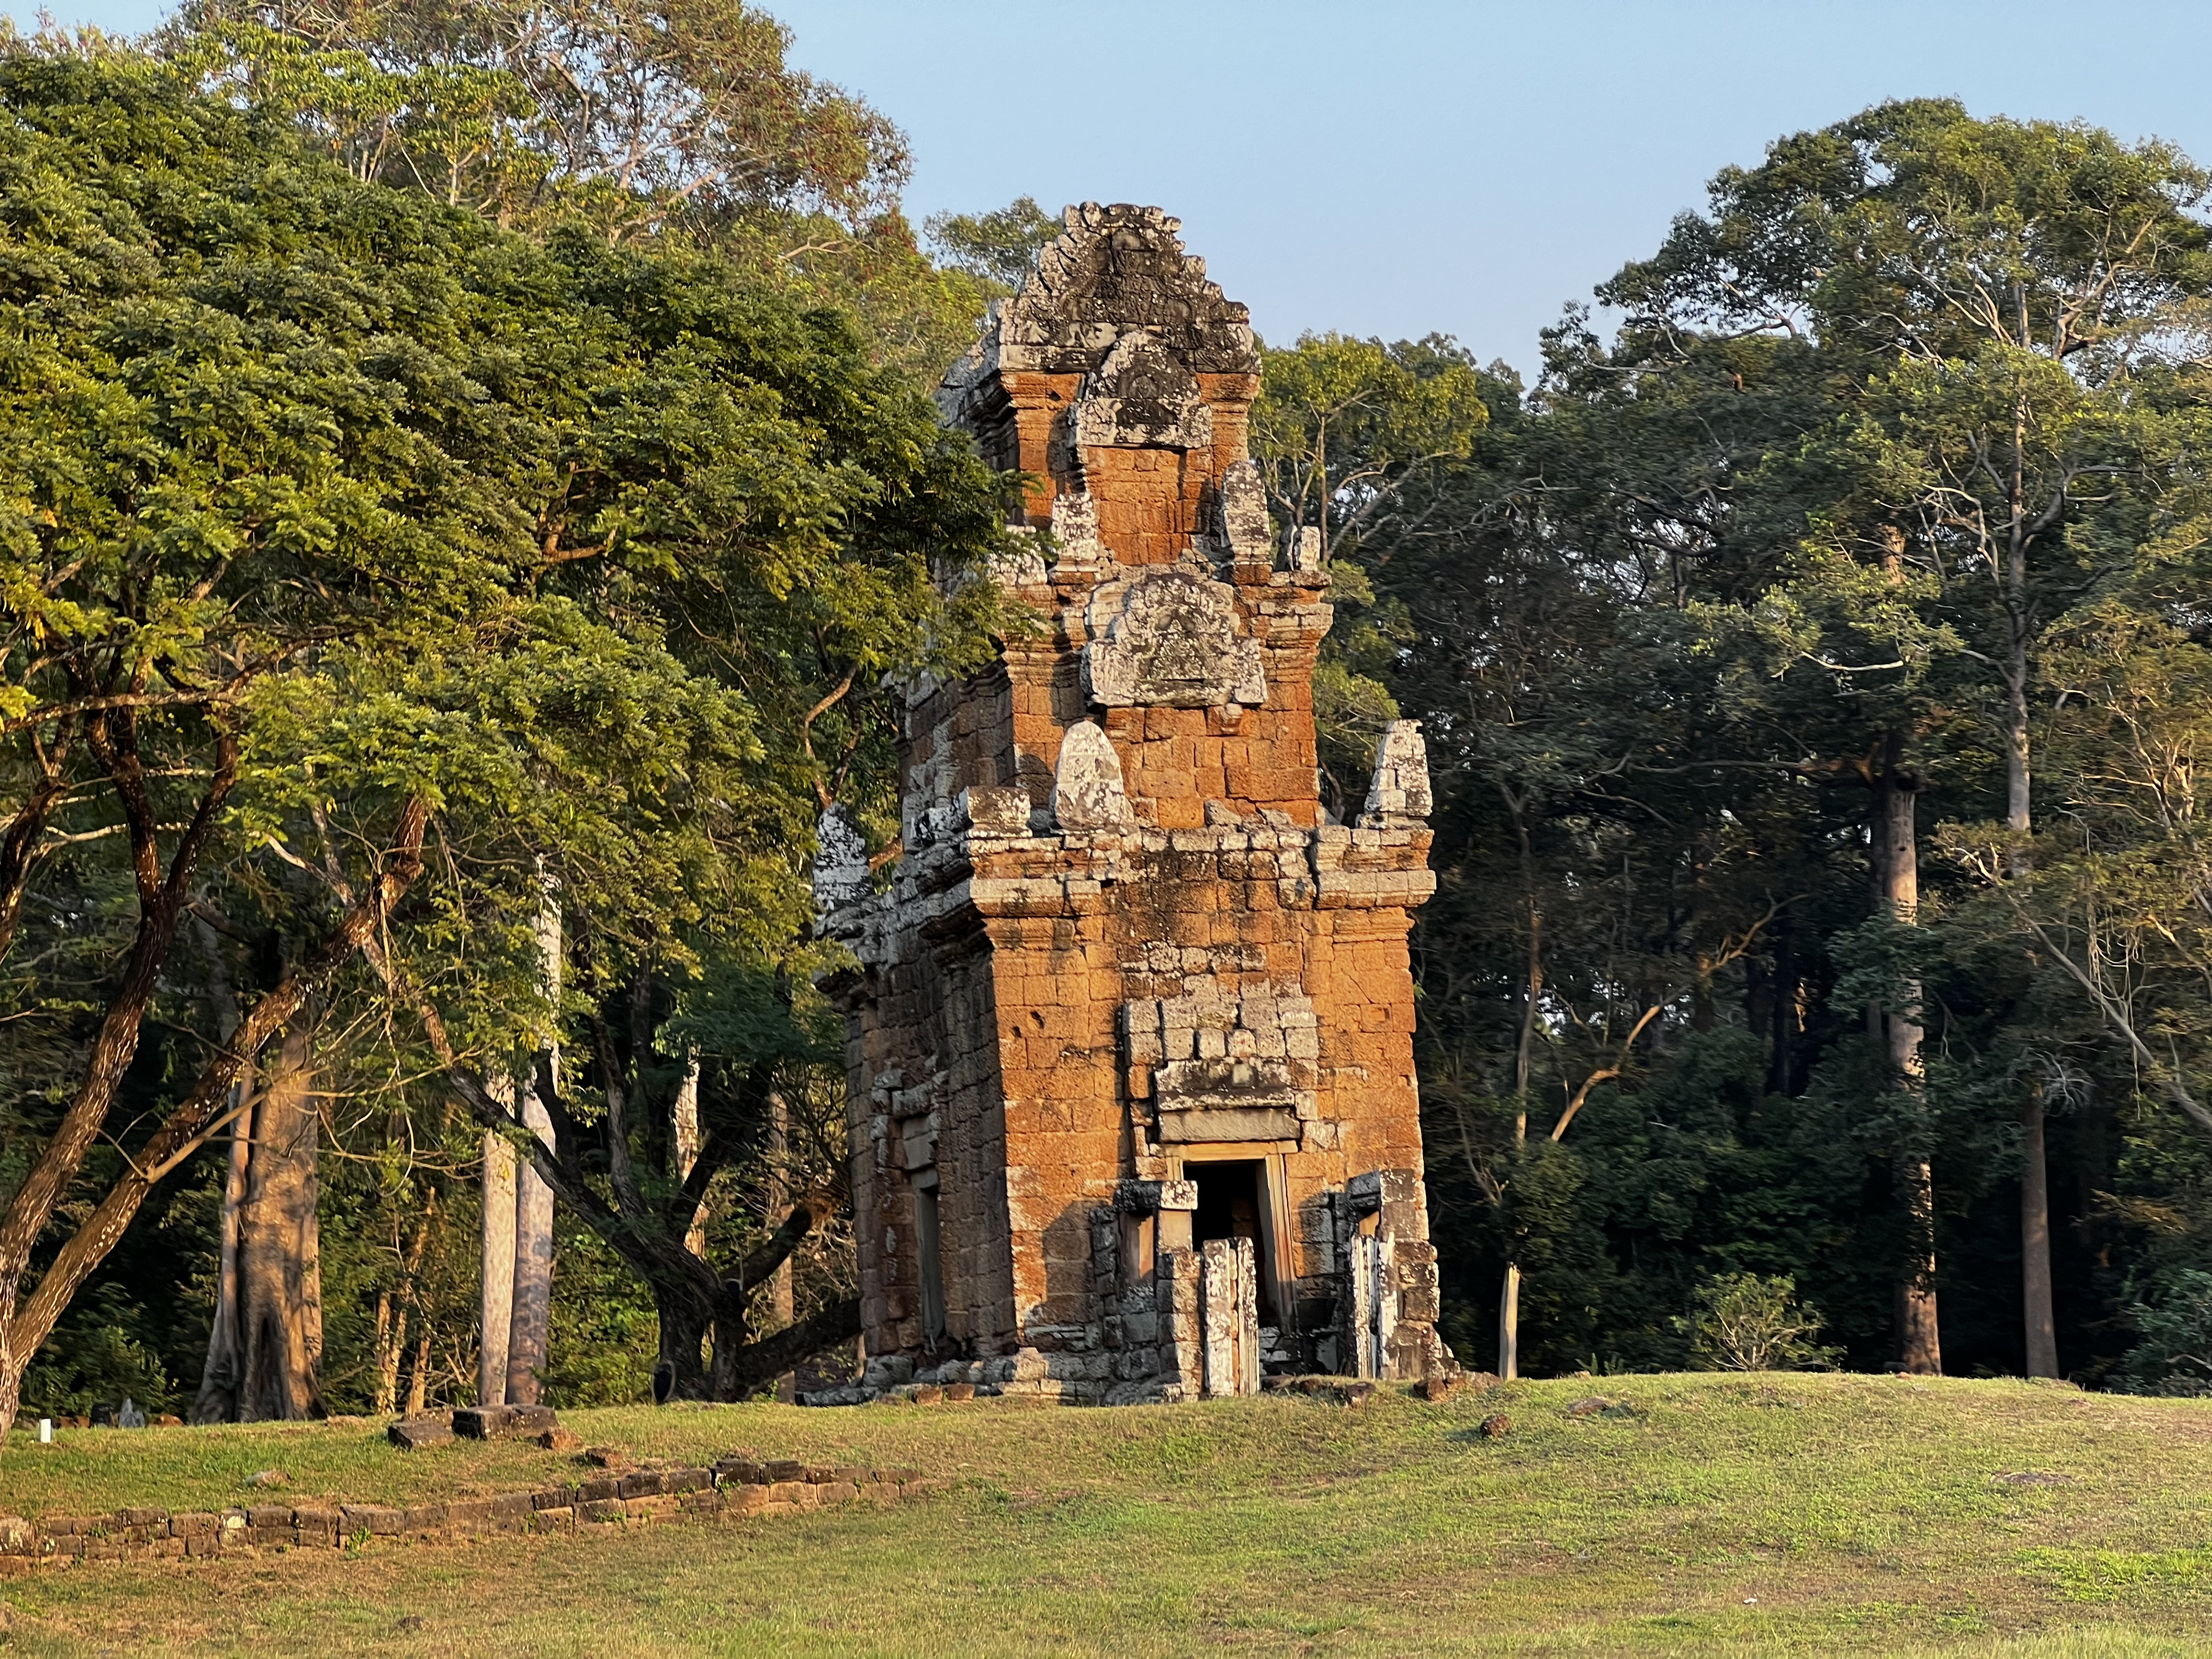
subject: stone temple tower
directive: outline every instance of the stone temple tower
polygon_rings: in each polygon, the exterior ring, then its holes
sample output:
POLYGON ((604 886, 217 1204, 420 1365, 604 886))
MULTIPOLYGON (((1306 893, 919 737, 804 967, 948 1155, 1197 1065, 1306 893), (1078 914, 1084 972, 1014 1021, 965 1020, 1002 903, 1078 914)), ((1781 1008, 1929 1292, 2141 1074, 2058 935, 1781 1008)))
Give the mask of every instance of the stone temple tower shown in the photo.
POLYGON ((1034 544, 995 575, 1038 619, 984 674, 909 688, 904 727, 902 851, 880 892, 854 829, 835 811, 824 821, 816 884, 824 932, 849 944, 860 963, 828 983, 845 1017, 867 1388, 935 1381, 1097 1402, 1253 1391, 1265 1371, 1419 1377, 1453 1368, 1436 1331, 1437 1281, 1422 1186, 1408 913, 1431 893, 1428 780, 1418 728, 1401 721, 1383 735, 1366 807, 1351 825, 1329 821, 1319 803, 1310 675, 1332 613, 1317 549, 1273 532, 1246 438, 1260 365, 1245 307, 1225 300, 1158 209, 1084 204, 941 387, 940 405, 995 465, 1032 476, 1023 517, 1034 544))

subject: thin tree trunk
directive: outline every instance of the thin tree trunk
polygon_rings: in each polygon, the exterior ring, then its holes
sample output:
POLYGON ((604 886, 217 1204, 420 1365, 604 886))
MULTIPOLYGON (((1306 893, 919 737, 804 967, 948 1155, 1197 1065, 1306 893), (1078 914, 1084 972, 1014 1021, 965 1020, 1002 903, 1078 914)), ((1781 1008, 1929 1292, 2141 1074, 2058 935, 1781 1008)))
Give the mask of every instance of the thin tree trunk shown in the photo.
POLYGON ((2026 1370, 2030 1377, 2057 1377, 2059 1374, 2056 1341, 2050 1239, 2050 1216, 2045 1142, 2045 1115, 2039 1095, 2023 1108, 2023 1148, 2025 1162, 2021 1187, 2022 1270, 2026 1324, 2026 1370))
POLYGON ((374 1352, 378 1381, 374 1402, 376 1415, 394 1414, 398 1405, 399 1380, 407 1342, 407 1316, 404 1308, 395 1308, 393 1295, 388 1290, 378 1295, 374 1333, 374 1352))
POLYGON ((190 1417, 196 1425, 235 1421, 243 1365, 243 1347, 239 1291, 240 1212, 246 1197, 252 1138, 252 1107, 239 1110, 239 1102, 252 1086, 251 1072, 233 1086, 231 1109, 240 1112, 233 1122, 221 1211, 221 1248, 217 1297, 201 1385, 190 1417))
POLYGON ((1509 1264, 1504 1272, 1500 1300, 1498 1374, 1502 1380, 1517 1377, 1517 1347, 1518 1306, 1521 1272, 1517 1265, 1509 1264))
POLYGON ((326 1415, 317 1374, 320 1350, 319 1279, 315 1211, 319 1189, 316 1170, 320 1125, 311 1025, 304 1018, 287 1030, 255 1112, 255 1146, 249 1161, 246 1195, 240 1211, 239 1297, 244 1352, 236 1419, 241 1421, 297 1420, 326 1415))
POLYGON ((420 1416, 426 1408, 428 1376, 431 1354, 431 1335, 426 1328, 418 1337, 416 1344, 406 1401, 406 1415, 420 1416))
MULTIPOLYGON (((2031 751, 2028 714, 2029 657, 2034 626, 2027 582, 2028 540, 2025 470, 2027 404, 2024 391, 2016 398, 2002 603, 2007 620, 2005 743, 2008 828, 2016 838, 2008 865, 2014 878, 2031 873, 2033 855, 2026 842, 2033 829, 2031 751)), ((2021 1238, 2024 1327, 2027 1374, 2031 1376, 2057 1376, 2043 1105, 2039 1094, 2023 1106, 2023 1172, 2021 1189, 2021 1238)), ((2019 345, 2023 351, 2033 349, 2025 286, 2014 284, 2019 345)))
MULTIPOLYGON (((483 1207, 480 1304, 480 1340, 477 1395, 479 1405, 505 1404, 515 1261, 517 1170, 514 1149, 504 1137, 488 1129, 483 1137, 483 1207)), ((503 1107, 512 1099, 512 1081, 494 1078, 487 1088, 503 1107)))
POLYGON ((397 1409, 400 1381, 407 1359, 410 1322, 427 1338, 427 1321, 421 1311, 417 1274, 433 1230, 438 1224, 439 1188, 430 1188, 416 1222, 411 1241, 397 1252, 400 1273, 398 1288, 380 1293, 378 1304, 377 1346, 379 1382, 377 1409, 381 1414, 397 1409))
MULTIPOLYGON (((696 1166, 701 1146, 699 1109, 701 1062, 696 1049, 687 1051, 685 1073, 673 1102, 672 1113, 678 1184, 688 1181, 696 1166)), ((685 1249, 703 1261, 706 1252, 705 1227, 708 1208, 702 1201, 695 1210, 685 1231, 685 1249)))
MULTIPOLYGON (((1501 783, 1498 787, 1515 827, 1524 891, 1528 945, 1521 1016, 1516 1050, 1516 1097, 1515 1140, 1516 1153, 1526 1143, 1533 1042, 1543 981, 1540 913, 1536 900, 1532 840, 1522 811, 1522 801, 1501 783)), ((1517 1377, 1518 1322, 1522 1270, 1517 1262, 1508 1262, 1501 1288, 1498 1325, 1498 1376, 1506 1381, 1517 1377)))
MULTIPOLYGON (((788 1176, 789 1150, 789 1104, 780 1090, 769 1094, 769 1120, 768 1142, 770 1173, 768 1190, 770 1216, 782 1212, 791 1200, 788 1176)), ((779 1330, 795 1322, 794 1268, 788 1256, 778 1267, 767 1288, 769 1310, 779 1330)), ((796 1371, 789 1371, 777 1377, 776 1397, 781 1403, 796 1403, 796 1371)))
MULTIPOLYGON (((1913 1148, 1899 1152, 1898 1177, 1906 1223, 1906 1257, 1897 1291, 1903 1369, 1914 1374, 1941 1375, 1932 1170, 1924 1154, 1913 1148)), ((1918 779, 1901 767, 1902 735, 1893 732, 1887 741, 1883 770, 1878 781, 1873 853, 1880 901, 1899 926, 1917 926, 1917 867, 1916 806, 1918 779)), ((1886 1010, 1887 1047, 1892 1072, 1908 1097, 1919 1099, 1924 1078, 1923 1030, 1917 1017, 1922 989, 1916 977, 1900 986, 1904 1005, 1886 1010)))
MULTIPOLYGON (((507 1404, 541 1404, 542 1376, 548 1358, 553 1265, 553 1192, 532 1164, 526 1163, 518 1170, 511 1325, 507 1346, 505 1395, 507 1404)), ((557 1018, 562 987, 562 927, 555 884, 540 874, 544 895, 537 927, 544 995, 557 1018)), ((522 1122, 550 1152, 554 1146, 551 1119, 533 1081, 522 1097, 522 1122)), ((540 1057, 558 1078, 559 1047, 552 1044, 540 1057)), ((608 1079, 611 1103, 620 1086, 617 1079, 608 1079)))
MULTIPOLYGON (((534 1168, 526 1163, 517 1170, 511 1325, 507 1352, 506 1403, 520 1405, 540 1403, 541 1381, 548 1354, 553 1262, 553 1193, 534 1168)), ((523 1121, 549 1149, 553 1146, 550 1118, 533 1088, 524 1095, 523 1121)))

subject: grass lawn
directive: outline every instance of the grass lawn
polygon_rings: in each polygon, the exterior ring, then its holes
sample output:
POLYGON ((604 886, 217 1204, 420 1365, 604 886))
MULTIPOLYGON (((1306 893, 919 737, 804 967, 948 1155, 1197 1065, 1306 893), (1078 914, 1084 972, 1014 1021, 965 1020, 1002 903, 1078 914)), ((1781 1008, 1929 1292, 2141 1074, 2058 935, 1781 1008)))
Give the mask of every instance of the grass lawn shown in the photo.
MULTIPOLYGON (((2013 1382, 1794 1375, 1763 1380, 1697 1376, 1524 1382, 1432 1407, 1389 1389, 1363 1410, 1278 1398, 1159 1408, 1081 1410, 979 1405, 813 1411, 770 1406, 578 1412, 563 1417, 589 1439, 685 1461, 737 1449, 826 1461, 907 1463, 956 1478, 952 1492, 910 1506, 731 1524, 669 1524, 616 1534, 78 1569, 0 1583, 6 1650, 37 1654, 170 1651, 611 1654, 1199 1653, 1979 1653, 2087 1659, 2212 1652, 2212 1403, 2125 1399, 2013 1382), (1566 1407, 1596 1391, 1631 1402, 1635 1413, 1570 1418, 1566 1407), (1503 1442, 1477 1437, 1476 1422, 1503 1408, 1514 1425, 1503 1442)), ((520 1445, 398 1453, 366 1424, 293 1428, 75 1432, 43 1449, 16 1435, 0 1460, 0 1511, 80 1512, 135 1503, 179 1510, 240 1503, 243 1474, 281 1468, 288 1498, 373 1501, 507 1489, 568 1472, 568 1460, 520 1445)))

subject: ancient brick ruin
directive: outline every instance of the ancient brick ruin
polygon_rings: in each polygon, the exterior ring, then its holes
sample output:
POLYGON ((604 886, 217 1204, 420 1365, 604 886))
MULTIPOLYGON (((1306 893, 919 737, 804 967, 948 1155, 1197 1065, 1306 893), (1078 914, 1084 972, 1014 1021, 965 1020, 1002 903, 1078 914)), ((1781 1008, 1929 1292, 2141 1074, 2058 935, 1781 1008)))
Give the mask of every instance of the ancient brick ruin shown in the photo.
POLYGON ((848 944, 860 965, 829 982, 844 1013, 868 1387, 956 1381, 1083 1402, 1254 1392, 1264 1371, 1419 1377, 1446 1372, 1423 1187, 1407 937, 1411 909, 1431 893, 1428 780, 1418 728, 1401 721, 1383 737, 1366 807, 1349 826, 1328 819, 1319 801, 1310 676, 1332 613, 1313 538, 1275 536, 1246 442, 1260 362, 1244 307, 1225 300, 1158 209, 1085 204, 943 386, 939 403, 995 465, 1033 475, 1024 516, 1036 545, 997 574, 1041 624, 974 679, 911 687, 905 715, 902 855, 878 893, 858 831, 836 811, 824 820, 817 879, 824 932, 848 944))

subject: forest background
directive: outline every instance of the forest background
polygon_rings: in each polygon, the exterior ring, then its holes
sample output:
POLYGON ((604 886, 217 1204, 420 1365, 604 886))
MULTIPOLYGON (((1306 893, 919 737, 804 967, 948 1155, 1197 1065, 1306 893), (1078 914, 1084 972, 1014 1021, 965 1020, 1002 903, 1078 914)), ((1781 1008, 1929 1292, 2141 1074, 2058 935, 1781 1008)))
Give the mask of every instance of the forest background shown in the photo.
MULTIPOLYGON (((775 20, 721 0, 648 10, 617 4, 196 8, 136 51, 83 34, 13 41, 1 66, 9 319, 0 879, 0 1418, 118 1400, 206 1417, 389 1409, 476 1397, 486 1165, 520 1152, 554 1203, 548 1323, 525 1370, 556 1404, 748 1391, 847 1328, 842 1079, 811 984, 806 875, 817 812, 841 802, 880 854, 896 849, 886 681, 973 665, 1005 619, 983 569, 1005 512, 1000 486, 936 427, 923 393, 1056 226, 1035 204, 908 225, 902 137, 861 100, 793 70, 775 20)), ((2172 148, 1919 100, 1781 140, 1600 291, 1616 331, 1571 307, 1527 378, 1437 337, 1393 343, 1322 334, 1270 349, 1255 439, 1280 525, 1323 534, 1339 617, 1316 684, 1328 800, 1356 803, 1382 723, 1422 719, 1437 786, 1437 893, 1414 933, 1430 1192, 1456 1350, 1534 1372, 1711 1364, 1711 1310, 1751 1277, 1817 1310, 1838 1364, 2037 1374, 2157 1392, 2212 1390, 2211 895, 2198 763, 2211 740, 2207 175, 2172 148)))

